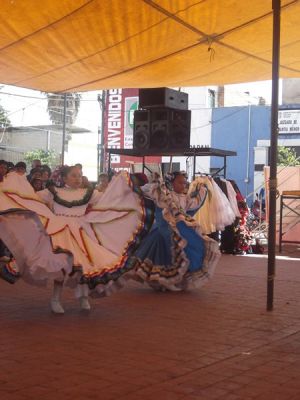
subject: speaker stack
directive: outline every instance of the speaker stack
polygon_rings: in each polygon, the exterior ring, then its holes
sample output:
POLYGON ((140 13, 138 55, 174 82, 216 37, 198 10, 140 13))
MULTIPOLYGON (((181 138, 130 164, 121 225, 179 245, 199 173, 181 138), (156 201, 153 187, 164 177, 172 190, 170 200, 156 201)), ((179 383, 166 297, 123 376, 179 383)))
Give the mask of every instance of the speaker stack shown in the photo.
POLYGON ((139 89, 139 105, 141 109, 135 111, 134 116, 133 148, 142 151, 146 150, 155 151, 167 150, 171 151, 189 148, 190 144, 190 136, 191 112, 188 108, 188 94, 167 88, 157 88, 153 89, 139 89))

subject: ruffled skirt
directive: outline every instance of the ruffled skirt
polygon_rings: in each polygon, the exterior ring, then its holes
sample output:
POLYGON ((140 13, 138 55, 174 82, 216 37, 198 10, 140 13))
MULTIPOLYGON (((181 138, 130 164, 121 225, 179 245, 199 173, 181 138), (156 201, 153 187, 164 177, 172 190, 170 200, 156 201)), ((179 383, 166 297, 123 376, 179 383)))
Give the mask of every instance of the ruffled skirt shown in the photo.
POLYGON ((54 215, 43 202, 39 200, 29 184, 14 174, 6 183, 4 190, 0 195, 0 237, 14 256, 14 260, 6 264, 1 264, 0 275, 12 284, 20 277, 33 284, 46 284, 48 279, 64 280, 66 284, 73 287, 80 283, 89 285, 91 296, 99 296, 108 295, 123 285, 127 274, 134 268, 133 255, 141 241, 151 228, 154 212, 152 203, 143 198, 138 188, 132 182, 128 174, 121 173, 114 178, 100 200, 98 204, 89 209, 84 216, 76 217, 62 217, 54 215))
POLYGON ((220 253, 218 247, 218 243, 208 237, 200 235, 195 227, 189 226, 183 221, 179 221, 174 228, 157 214, 157 221, 150 233, 144 240, 136 253, 136 275, 137 279, 158 290, 169 290, 174 291, 183 290, 187 290, 201 287, 212 275, 220 257, 220 253))

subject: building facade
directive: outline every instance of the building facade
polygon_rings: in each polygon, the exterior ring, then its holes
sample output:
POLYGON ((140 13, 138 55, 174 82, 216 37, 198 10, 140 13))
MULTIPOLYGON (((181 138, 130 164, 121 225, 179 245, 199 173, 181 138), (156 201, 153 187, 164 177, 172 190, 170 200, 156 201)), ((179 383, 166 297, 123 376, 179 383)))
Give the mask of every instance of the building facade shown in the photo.
MULTIPOLYGON (((228 158, 227 167, 227 177, 236 181, 242 193, 251 203, 256 194, 264 184, 264 166, 268 165, 269 161, 270 141, 270 124, 271 110, 270 106, 259 106, 247 105, 249 106, 218 108, 212 110, 212 118, 211 147, 236 151, 238 156, 228 158)), ((279 123, 278 146, 281 146, 293 148, 298 156, 300 156, 300 108, 296 106, 292 106, 282 105, 279 111, 279 123)), ((222 166, 222 161, 216 158, 212 158, 210 168, 211 172, 222 166)))
MULTIPOLYGON (((37 125, 33 126, 9 127, 3 134, 3 139, 0 146, 0 158, 15 163, 19 161, 24 161, 25 153, 35 150, 53 151, 58 157, 60 160, 62 152, 62 125, 37 125)), ((84 135, 91 132, 89 130, 79 127, 73 126, 68 128, 65 140, 65 154, 73 152, 69 147, 72 142, 72 138, 77 136, 84 135)), ((82 150, 82 144, 81 146, 81 152, 82 150)))
MULTIPOLYGON (((227 177, 236 181, 243 195, 251 201, 253 197, 253 193, 258 189, 255 178, 255 161, 261 163, 261 160, 256 160, 255 151, 258 141, 263 140, 268 140, 270 137, 270 107, 264 106, 255 106, 249 105, 242 107, 235 107, 217 108, 212 110, 211 147, 235 151, 237 152, 237 157, 227 157, 227 177)), ((221 167, 223 160, 212 156, 210 168, 212 173, 221 167)), ((263 173, 263 168, 258 172, 263 173)))

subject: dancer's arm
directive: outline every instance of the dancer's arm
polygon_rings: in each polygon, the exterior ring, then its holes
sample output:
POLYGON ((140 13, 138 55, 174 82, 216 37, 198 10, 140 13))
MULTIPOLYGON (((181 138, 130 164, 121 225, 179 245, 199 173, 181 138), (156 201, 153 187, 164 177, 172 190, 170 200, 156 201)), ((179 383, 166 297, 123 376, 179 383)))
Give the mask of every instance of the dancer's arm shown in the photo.
POLYGON ((155 194, 157 190, 159 185, 158 182, 154 182, 156 183, 148 183, 143 186, 141 186, 141 189, 145 196, 150 198, 152 199, 156 197, 155 194))
POLYGON ((187 195, 187 210, 185 211, 194 211, 199 209, 203 205, 206 200, 208 192, 208 190, 207 186, 201 183, 197 183, 193 188, 191 192, 187 195))

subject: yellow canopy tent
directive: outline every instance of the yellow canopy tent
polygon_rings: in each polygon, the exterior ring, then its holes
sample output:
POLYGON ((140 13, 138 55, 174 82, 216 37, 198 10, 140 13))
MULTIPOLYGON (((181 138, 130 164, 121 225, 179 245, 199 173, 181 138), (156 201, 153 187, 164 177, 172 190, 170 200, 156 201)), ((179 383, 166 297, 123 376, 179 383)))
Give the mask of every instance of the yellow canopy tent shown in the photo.
POLYGON ((300 41, 299 36, 300 4, 298 0, 115 0, 0 0, 0 82, 50 92, 65 92, 122 87, 197 86, 212 84, 216 85, 268 79, 273 79, 271 137, 270 207, 267 310, 272 310, 275 257, 276 168, 277 148, 278 77, 300 77, 300 41), (280 31, 280 13, 281 17, 281 36, 280 31), (281 62, 279 66, 279 51, 281 62))
MULTIPOLYGON (((266 0, 61 0, 0 0, 0 82, 50 92, 67 92, 119 87, 198 86, 212 84, 224 84, 248 81, 270 79, 272 64, 272 0, 266 0)), ((296 0, 282 0, 281 68, 280 77, 300 77, 300 42, 299 38, 300 2, 296 0)))

